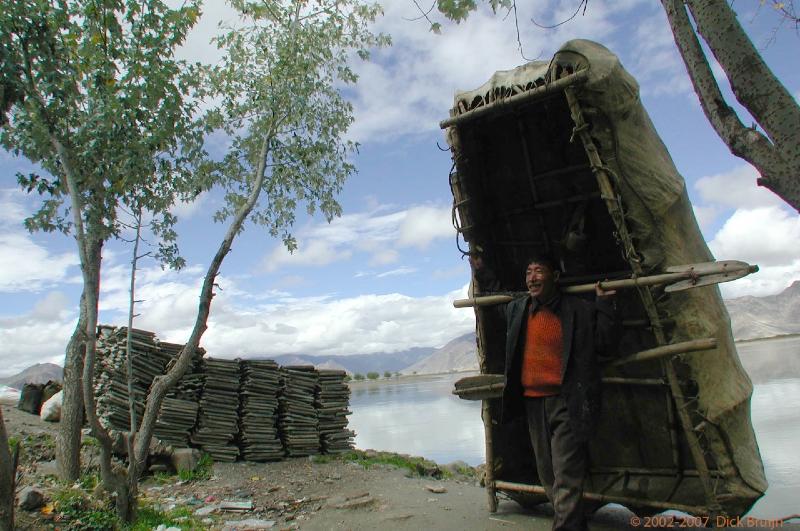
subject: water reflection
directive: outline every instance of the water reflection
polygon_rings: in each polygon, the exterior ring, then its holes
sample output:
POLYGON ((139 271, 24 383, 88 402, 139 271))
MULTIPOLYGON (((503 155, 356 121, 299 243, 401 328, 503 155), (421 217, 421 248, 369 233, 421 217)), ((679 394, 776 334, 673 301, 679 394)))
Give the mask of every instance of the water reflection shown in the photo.
MULTIPOLYGON (((357 447, 420 455, 440 463, 462 460, 473 466, 484 462, 484 438, 479 402, 464 401, 451 394, 454 381, 469 374, 454 374, 393 379, 388 381, 356 383, 352 385, 350 426, 357 432, 355 443, 357 447)), ((757 502, 749 515, 760 518, 777 518, 800 512, 800 461, 797 457, 797 442, 800 438, 800 379, 782 379, 756 384, 751 403, 752 419, 769 485, 766 495, 757 502)), ((770 352, 775 348, 786 349, 787 367, 797 364, 800 359, 800 338, 793 341, 749 343, 746 349, 770 352)))
POLYGON ((756 385, 751 402, 752 408, 752 420, 769 484, 767 494, 757 502, 750 514, 757 517, 780 517, 797 513, 800 508, 800 463, 797 458, 797 442, 800 438, 800 412, 797 407, 800 402, 800 378, 774 381, 756 385))
POLYGON ((360 383, 352 385, 350 426, 356 431, 355 445, 359 448, 368 448, 420 455, 440 463, 462 460, 473 466, 484 462, 483 428, 480 416, 480 402, 463 401, 451 394, 454 381, 465 374, 393 379, 389 381, 360 383))

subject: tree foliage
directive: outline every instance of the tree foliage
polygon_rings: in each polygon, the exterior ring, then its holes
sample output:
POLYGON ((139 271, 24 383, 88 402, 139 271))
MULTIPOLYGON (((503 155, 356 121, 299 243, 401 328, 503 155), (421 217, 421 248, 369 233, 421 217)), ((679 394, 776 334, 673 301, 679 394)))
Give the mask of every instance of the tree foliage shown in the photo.
POLYGON ((166 210, 191 174, 184 170, 181 149, 191 146, 193 104, 188 101, 194 78, 186 65, 173 56, 200 14, 198 2, 192 0, 179 9, 170 9, 162 1, 80 0, 25 0, 6 3, 0 13, 0 42, 2 49, 0 115, 0 144, 10 151, 40 165, 44 172, 18 176, 19 183, 26 191, 43 196, 40 208, 25 223, 30 230, 61 231, 67 233, 75 229, 70 210, 77 207, 67 197, 67 172, 73 173, 84 209, 79 213, 101 241, 120 232, 116 205, 139 203, 160 216, 154 218, 153 229, 170 241, 173 219, 166 210))
POLYGON ((356 170, 348 158, 358 147, 343 137, 353 120, 352 105, 341 95, 340 86, 356 83, 357 78, 348 61, 353 53, 365 60, 373 47, 388 44, 388 36, 371 34, 368 26, 380 12, 378 4, 368 5, 349 0, 250 2, 237 0, 230 3, 241 13, 242 24, 216 39, 217 45, 227 51, 223 62, 209 72, 209 93, 223 103, 206 117, 208 126, 223 130, 231 140, 231 147, 217 168, 216 182, 225 189, 225 206, 217 212, 216 219, 221 221, 229 218, 246 203, 246 199, 253 191, 253 175, 261 161, 265 163, 263 193, 250 215, 252 221, 266 227, 272 236, 281 238, 291 251, 297 246, 288 229, 294 222, 298 204, 304 204, 309 215, 318 210, 329 220, 342 212, 335 197, 347 177, 356 170))
MULTIPOLYGON (((91 395, 102 244, 122 231, 117 206, 126 204, 131 211, 145 210, 151 214, 153 232, 161 238, 161 258, 175 267, 181 265, 174 243, 174 218, 168 211, 176 196, 185 193, 193 175, 187 164, 201 152, 200 135, 192 117, 195 108, 190 97, 197 79, 187 65, 173 57, 199 16, 199 3, 193 0, 174 10, 159 0, 22 0, 4 3, 0 13, 0 144, 11 152, 38 164, 43 171, 17 177, 21 187, 41 196, 40 208, 24 222, 29 230, 59 231, 72 234, 76 240, 83 278, 80 319, 67 349, 65 364, 65 394, 58 450, 59 467, 68 480, 76 477, 83 399, 88 405, 86 412, 94 429, 99 429, 91 395), (81 400, 81 378, 86 382, 81 400)), ((103 480, 110 487, 113 477, 110 467, 110 440, 96 433, 103 444, 103 480)))

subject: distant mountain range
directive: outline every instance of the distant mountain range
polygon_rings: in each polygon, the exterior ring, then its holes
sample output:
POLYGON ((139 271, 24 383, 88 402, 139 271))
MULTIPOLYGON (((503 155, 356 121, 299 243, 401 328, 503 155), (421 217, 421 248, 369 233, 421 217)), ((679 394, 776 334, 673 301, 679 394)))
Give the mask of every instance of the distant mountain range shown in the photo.
POLYGON ((0 378, 0 384, 19 389, 26 383, 46 383, 51 380, 56 381, 62 381, 63 375, 63 368, 58 365, 50 363, 43 363, 34 365, 15 375, 4 378, 0 378))
POLYGON ((772 296, 758 297, 749 296, 726 300, 726 306, 730 315, 734 338, 740 340, 770 337, 781 335, 800 333, 800 281, 796 281, 781 293, 772 296))
POLYGON ((281 365, 313 365, 318 368, 344 370, 352 374, 358 373, 364 375, 370 372, 377 372, 382 375, 387 371, 394 373, 399 372, 405 373, 407 368, 431 356, 437 349, 433 347, 416 347, 408 350, 390 353, 380 353, 336 356, 286 355, 269 357, 281 365))
MULTIPOLYGON (((382 375, 387 372, 406 374, 427 374, 473 370, 478 370, 475 333, 471 332, 454 339, 442 347, 418 347, 399 352, 366 354, 343 356, 284 355, 271 358, 281 365, 313 365, 318 368, 344 370, 351 374, 366 374, 370 372, 376 372, 382 375)), ((800 334, 800 281, 796 281, 778 295, 759 297, 748 296, 724 301, 730 315, 734 339, 744 340, 794 334, 800 334)), ((19 389, 26 382, 45 383, 49 380, 61 380, 64 370, 58 365, 46 363, 35 365, 16 375, 0 379, 0 383, 19 389)))

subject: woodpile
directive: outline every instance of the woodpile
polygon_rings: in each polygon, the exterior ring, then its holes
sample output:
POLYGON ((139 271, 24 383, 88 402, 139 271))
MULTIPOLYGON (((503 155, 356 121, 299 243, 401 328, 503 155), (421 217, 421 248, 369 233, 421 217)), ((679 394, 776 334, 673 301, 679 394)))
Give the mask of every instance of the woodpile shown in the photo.
POLYGON ((239 360, 207 358, 203 360, 204 365, 205 381, 201 395, 196 428, 191 437, 191 442, 209 454, 217 461, 235 461, 239 454, 239 448, 235 443, 239 428, 238 416, 240 379, 239 360))
MULTIPOLYGON (((97 399, 97 410, 101 423, 108 429, 123 431, 130 431, 129 389, 128 385, 126 347, 127 339, 127 327, 116 327, 100 325, 99 330, 97 348, 97 358, 95 374, 95 395, 97 399)), ((169 355, 160 350, 154 333, 142 330, 132 329, 131 351, 132 377, 131 385, 137 419, 137 429, 144 410, 144 402, 153 379, 162 374, 169 360, 169 355)))
MULTIPOLYGON (((321 453, 338 453, 352 448, 354 432, 346 428, 350 393, 345 371, 315 370, 312 365, 280 367, 272 360, 236 360, 205 358, 205 351, 200 347, 189 369, 165 397, 154 428, 154 437, 166 444, 177 447, 198 447, 218 461, 234 461, 239 457, 248 461, 264 461, 280 459, 286 456, 305 456, 321 453)), ((130 431, 129 391, 126 352, 127 328, 101 325, 98 329, 97 361, 95 379, 98 415, 105 428, 122 432, 130 431)), ((131 386, 139 428, 148 391, 155 378, 166 373, 179 356, 183 345, 159 341, 153 332, 133 329, 131 346, 132 376, 131 386)))
POLYGON ((280 388, 280 374, 278 364, 271 360, 246 360, 241 362, 241 381, 239 419, 239 442, 242 457, 248 461, 264 461, 281 459, 285 454, 277 429, 278 395, 280 388))
POLYGON ((349 404, 350 391, 349 387, 345 382, 346 372, 337 370, 321 370, 317 371, 319 375, 319 382, 315 398, 315 406, 318 416, 321 447, 322 453, 328 454, 339 453, 352 449, 355 433, 347 428, 347 415, 351 414, 348 408, 349 404))
POLYGON ((314 367, 309 365, 297 366, 287 366, 281 368, 282 382, 281 392, 279 396, 279 411, 278 426, 281 439, 288 456, 304 456, 318 454, 320 450, 320 438, 317 414, 314 404, 314 398, 318 380, 318 374, 314 367))
MULTIPOLYGON (((204 381, 204 373, 202 367, 202 358, 205 353, 204 349, 198 348, 196 355, 185 374, 181 377, 173 388, 169 390, 162 404, 155 426, 154 435, 163 442, 174 446, 183 447, 189 447, 189 434, 196 424, 199 408, 198 404, 204 381)), ((165 342, 158 342, 160 349, 169 356, 170 360, 167 365, 166 370, 170 370, 184 345, 165 342)))

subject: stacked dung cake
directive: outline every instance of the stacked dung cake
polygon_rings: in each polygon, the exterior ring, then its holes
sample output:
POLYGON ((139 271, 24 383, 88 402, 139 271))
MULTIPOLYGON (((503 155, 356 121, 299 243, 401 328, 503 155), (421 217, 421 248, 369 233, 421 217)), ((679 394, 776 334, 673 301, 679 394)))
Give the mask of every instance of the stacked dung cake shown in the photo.
MULTIPOLYGON (((122 431, 130 431, 129 397, 126 348, 127 342, 127 327, 98 326, 97 359, 95 370, 95 394, 97 402, 97 412, 101 422, 106 428, 122 431)), ((144 410, 144 405, 147 393, 154 378, 162 374, 169 359, 167 355, 159 349, 154 333, 142 330, 132 329, 131 337, 132 387, 137 419, 137 430, 144 410)))
POLYGON ((241 380, 239 422, 240 429, 239 441, 242 457, 248 461, 263 461, 280 459, 285 455, 277 429, 278 395, 280 384, 280 374, 278 364, 271 360, 246 360, 241 362, 241 380))
POLYGON ((206 358, 202 361, 205 380, 199 404, 199 411, 195 430, 192 434, 190 440, 218 461, 235 461, 239 453, 239 449, 235 442, 239 430, 238 421, 239 391, 240 385, 239 360, 206 358))
POLYGON ((318 370, 319 380, 315 402, 318 417, 320 438, 322 452, 326 454, 340 453, 352 449, 355 433, 347 428, 347 415, 351 414, 348 408, 350 393, 349 387, 345 382, 346 372, 337 370, 318 370))
POLYGON ((286 366, 281 368, 282 383, 281 392, 279 396, 279 412, 278 427, 280 436, 287 454, 291 456, 305 456, 319 453, 320 445, 317 414, 314 405, 315 390, 318 382, 318 375, 313 366, 304 366, 286 366))

